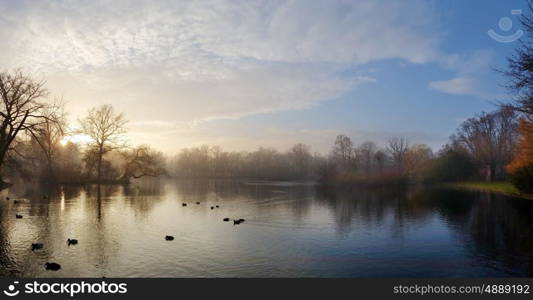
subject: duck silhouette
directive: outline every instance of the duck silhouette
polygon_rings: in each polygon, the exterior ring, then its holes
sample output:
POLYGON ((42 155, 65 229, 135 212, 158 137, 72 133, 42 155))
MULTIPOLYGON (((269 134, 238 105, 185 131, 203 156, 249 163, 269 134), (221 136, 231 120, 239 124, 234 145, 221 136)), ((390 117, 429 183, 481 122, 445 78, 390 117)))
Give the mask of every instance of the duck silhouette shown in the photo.
POLYGON ((228 218, 224 218, 223 221, 225 222, 227 222, 231 219, 228 218))
POLYGON ((212 210, 215 208, 212 206, 209 208, 212 210))
POLYGON ((41 243, 32 243, 31 245, 32 251, 38 250, 43 248, 45 246, 41 243))
POLYGON ((219 205, 214 206, 217 208, 219 208, 219 205))
POLYGON ((22 219, 24 217, 22 215, 16 214, 16 218, 18 219, 22 219))
POLYGON ((166 235, 165 238, 165 240, 170 241, 174 240, 174 237, 169 235, 166 235))
POLYGON ((10 200, 10 197, 8 197, 4 198, 8 201, 10 200))
POLYGON ((61 268, 60 264, 52 262, 47 262, 46 264, 45 262, 45 266, 44 264, 46 270, 56 271, 61 269, 61 268))
POLYGON ((241 223, 245 221, 244 219, 240 218, 241 219, 233 220, 233 224, 235 225, 239 225, 241 223))
POLYGON ((196 202, 197 205, 201 204, 199 203, 201 202, 196 202))
POLYGON ((78 244, 78 240, 76 239, 72 239, 68 238, 67 241, 68 246, 72 245, 76 245, 78 244))
POLYGON ((182 203, 183 208, 184 207, 187 206, 187 203, 182 203))

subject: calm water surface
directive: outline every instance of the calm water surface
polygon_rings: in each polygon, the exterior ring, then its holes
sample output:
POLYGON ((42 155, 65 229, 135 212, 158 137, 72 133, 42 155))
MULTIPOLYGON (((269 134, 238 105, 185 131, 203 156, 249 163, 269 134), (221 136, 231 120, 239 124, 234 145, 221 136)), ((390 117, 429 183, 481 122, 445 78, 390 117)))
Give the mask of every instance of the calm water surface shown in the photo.
POLYGON ((389 189, 324 192, 312 186, 287 183, 267 184, 236 182, 220 182, 166 181, 137 184, 127 187, 118 186, 62 187, 49 188, 17 187, 2 192, 0 203, 0 276, 49 277, 340 277, 376 277, 533 276, 533 202, 484 193, 432 188, 389 189), (45 271, 42 265, 48 261, 59 262, 63 268, 57 272, 45 271), (241 226, 221 221, 225 217, 247 219, 241 226), (31 243, 44 242, 44 249, 32 252, 31 243), (79 239, 79 245, 69 247, 66 243, 68 237, 79 239), (164 241, 164 235, 175 235, 175 241, 164 241), (15 214, 22 214, 24 219, 16 219, 15 214), (15 198, 22 200, 17 204, 13 203, 15 198), (211 210, 217 204, 221 208, 211 210))

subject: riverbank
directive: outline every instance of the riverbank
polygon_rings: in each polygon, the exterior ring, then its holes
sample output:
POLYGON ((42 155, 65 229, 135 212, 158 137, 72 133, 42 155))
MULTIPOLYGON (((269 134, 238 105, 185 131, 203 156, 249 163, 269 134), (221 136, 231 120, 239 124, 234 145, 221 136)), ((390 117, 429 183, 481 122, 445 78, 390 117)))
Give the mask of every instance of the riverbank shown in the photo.
POLYGON ((504 181, 492 182, 482 182, 476 181, 474 182, 466 182, 446 183, 445 185, 450 187, 457 188, 480 191, 491 192, 505 195, 515 197, 533 200, 533 195, 531 195, 520 193, 521 192, 509 182, 504 181))

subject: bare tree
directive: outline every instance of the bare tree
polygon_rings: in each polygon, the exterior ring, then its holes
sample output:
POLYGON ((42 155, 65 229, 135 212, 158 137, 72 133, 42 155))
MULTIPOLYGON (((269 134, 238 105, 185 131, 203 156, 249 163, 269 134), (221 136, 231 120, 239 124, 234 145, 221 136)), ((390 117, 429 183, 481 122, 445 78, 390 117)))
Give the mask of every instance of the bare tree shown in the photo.
POLYGON ((47 174, 51 180, 55 180, 55 162, 60 142, 65 133, 66 124, 66 120, 63 103, 62 101, 56 101, 55 103, 43 109, 43 115, 46 116, 40 124, 33 129, 30 133, 34 141, 36 142, 44 156, 46 161, 47 170, 47 174))
POLYGON ((301 143, 298 143, 289 150, 288 157, 292 167, 293 167, 297 178, 308 178, 310 171, 311 167, 311 163, 313 158, 311 154, 309 146, 301 143))
MULTIPOLYGON (((533 2, 528 0, 528 13, 521 15, 521 22, 526 34, 521 40, 513 55, 508 58, 508 66, 507 70, 501 72, 508 78, 507 87, 515 99, 516 104, 514 108, 519 111, 527 122, 533 123, 533 41, 533 2)), ((533 131, 531 128, 530 135, 533 131)))
POLYGON ((102 105, 102 106, 89 110, 88 115, 83 119, 79 121, 82 128, 82 132, 91 138, 96 156, 97 181, 101 181, 103 156, 110 151, 126 147, 123 137, 126 132, 125 126, 127 121, 122 113, 118 114, 115 113, 113 107, 110 105, 102 105))
POLYGON ((492 113, 483 113, 477 117, 471 118, 462 123, 456 134, 451 137, 452 141, 465 147, 476 162, 487 169, 487 176, 490 181, 494 180, 499 170, 512 159, 513 150, 518 136, 518 121, 514 110, 510 107, 505 106, 501 109, 492 113))
POLYGON ((415 144, 408 148, 407 152, 405 156, 405 173, 410 176, 418 175, 433 157, 433 151, 427 145, 421 144, 415 144))
POLYGON ((353 157, 353 144, 350 138, 346 136, 341 134, 336 137, 335 142, 334 149, 333 147, 332 153, 333 157, 338 161, 343 164, 347 164, 353 157))
POLYGON ((406 154, 409 148, 408 142, 405 138, 401 137, 399 138, 395 137, 390 139, 388 143, 387 150, 390 154, 395 165, 396 165, 398 171, 401 176, 404 172, 406 154))
POLYGON ((48 95, 48 91, 44 87, 44 81, 37 81, 24 74, 20 70, 13 73, 0 72, 0 96, 1 100, 0 107, 0 171, 1 173, 7 154, 13 149, 12 146, 16 138, 22 133, 27 134, 32 132, 44 122, 48 122, 49 118, 44 110, 49 106, 43 99, 48 95))
POLYGON ((387 157, 387 155, 385 151, 379 150, 377 151, 376 151, 374 155, 374 160, 376 161, 377 169, 378 167, 378 172, 380 176, 383 175, 383 170, 387 157))
POLYGON ((127 181, 131 178, 137 179, 146 176, 153 177, 157 177, 168 173, 165 168, 165 161, 162 153, 155 151, 145 144, 125 152, 121 153, 126 161, 125 163, 123 175, 121 177, 122 180, 127 181))
POLYGON ((370 175, 373 165, 374 156, 377 150, 377 147, 375 143, 370 141, 368 141, 363 143, 358 147, 355 150, 358 163, 363 169, 366 175, 370 175))

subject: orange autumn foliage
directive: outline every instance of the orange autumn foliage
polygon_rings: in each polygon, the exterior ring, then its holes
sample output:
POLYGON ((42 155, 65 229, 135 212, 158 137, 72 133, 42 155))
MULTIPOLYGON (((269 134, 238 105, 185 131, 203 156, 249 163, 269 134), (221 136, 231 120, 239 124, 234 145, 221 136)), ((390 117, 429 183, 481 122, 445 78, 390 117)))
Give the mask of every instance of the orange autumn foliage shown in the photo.
POLYGON ((528 166, 533 166, 533 122, 522 119, 519 126, 520 138, 517 147, 515 156, 511 163, 506 166, 506 171, 512 174, 521 168, 528 166))

